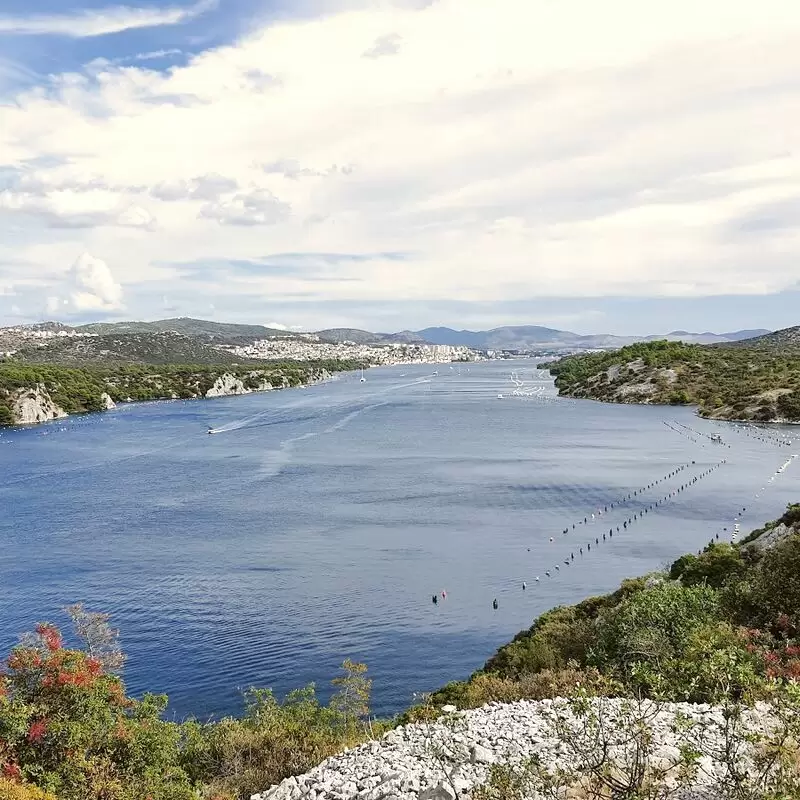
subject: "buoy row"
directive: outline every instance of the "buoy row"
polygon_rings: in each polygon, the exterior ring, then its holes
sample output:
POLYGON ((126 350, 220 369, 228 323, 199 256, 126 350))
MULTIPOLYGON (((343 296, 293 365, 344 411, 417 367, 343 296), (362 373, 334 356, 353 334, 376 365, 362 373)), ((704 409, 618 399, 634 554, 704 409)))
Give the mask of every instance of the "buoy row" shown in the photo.
MULTIPOLYGON (((609 503, 597 507, 596 512, 592 512, 571 525, 566 527, 561 531, 562 535, 566 535, 572 530, 576 530, 578 525, 589 524, 616 508, 621 506, 651 489, 677 476, 683 471, 694 464, 694 461, 677 467, 666 475, 624 495, 618 497, 609 503)), ((550 537, 550 542, 554 542, 554 537, 550 537)))
POLYGON ((699 443, 697 439, 692 435, 682 430, 666 421, 662 421, 665 427, 673 431, 686 438, 694 443, 699 443))
MULTIPOLYGON (((774 482, 800 455, 800 454, 794 454, 780 465, 780 467, 772 474, 766 482, 767 485, 763 486, 752 496, 754 500, 760 499, 762 492, 766 491, 768 485, 774 482)), ((735 544, 741 529, 740 521, 743 517, 747 510, 747 506, 742 506, 736 513, 733 519, 732 528, 730 538, 731 543, 735 544)), ((721 530, 723 535, 728 533, 728 527, 726 526, 721 530)), ((717 541, 721 538, 719 532, 715 534, 715 540, 717 541)))
MULTIPOLYGON (((623 521, 621 525, 611 526, 608 531, 594 537, 594 542, 590 540, 577 548, 578 558, 584 556, 584 547, 587 554, 591 552, 593 543, 596 548, 603 542, 613 538, 614 534, 624 531, 653 511, 693 486, 701 480, 707 477, 728 462, 724 459, 702 471, 680 486, 657 500, 653 501, 623 521)), ((576 550, 571 550, 569 557, 564 558, 563 562, 554 564, 552 568, 544 571, 544 576, 551 579, 555 573, 560 571, 561 565, 570 566, 574 563, 576 550)), ((676 475, 686 467, 682 467, 670 473, 667 477, 676 475)), ((535 576, 535 582, 540 582, 540 576, 535 576)), ((523 590, 527 588, 527 583, 523 582, 523 590)), ((640 491, 628 495, 625 497, 631 497, 640 491)), ((647 486, 652 486, 664 479, 660 480, 647 486)), ((550 541, 554 541, 551 536, 550 541)))
MULTIPOLYGON (((698 430, 677 420, 673 420, 673 424, 686 431, 687 437, 698 437, 705 438, 718 445, 724 445, 731 449, 731 445, 723 443, 720 438, 715 438, 715 435, 698 430)), ((700 440, 692 438, 692 441, 698 441, 700 440)), ((670 427, 672 427, 669 424, 665 423, 670 427)))
POLYGON ((728 424, 725 428, 741 435, 766 443, 781 447, 787 447, 792 445, 794 441, 793 435, 786 433, 776 433, 754 425, 746 423, 728 424))

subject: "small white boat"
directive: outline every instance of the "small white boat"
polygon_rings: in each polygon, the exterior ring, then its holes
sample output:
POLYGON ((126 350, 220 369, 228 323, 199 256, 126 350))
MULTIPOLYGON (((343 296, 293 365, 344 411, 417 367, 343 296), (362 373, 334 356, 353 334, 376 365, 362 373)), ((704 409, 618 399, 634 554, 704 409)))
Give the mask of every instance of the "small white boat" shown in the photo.
POLYGON ((501 393, 500 392, 497 396, 498 399, 503 399, 504 397, 505 396, 501 393))

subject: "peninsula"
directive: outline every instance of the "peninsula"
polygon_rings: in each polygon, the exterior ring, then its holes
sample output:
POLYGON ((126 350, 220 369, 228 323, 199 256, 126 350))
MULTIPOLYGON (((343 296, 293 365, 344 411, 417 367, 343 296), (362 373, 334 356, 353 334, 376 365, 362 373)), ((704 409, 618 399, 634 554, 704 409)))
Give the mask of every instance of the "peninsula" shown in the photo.
POLYGON ((659 341, 633 344, 617 350, 569 356, 546 365, 554 376, 560 395, 618 403, 697 405, 701 416, 723 420, 771 422, 800 422, 800 325, 744 341, 709 345, 702 345, 671 341, 659 341))

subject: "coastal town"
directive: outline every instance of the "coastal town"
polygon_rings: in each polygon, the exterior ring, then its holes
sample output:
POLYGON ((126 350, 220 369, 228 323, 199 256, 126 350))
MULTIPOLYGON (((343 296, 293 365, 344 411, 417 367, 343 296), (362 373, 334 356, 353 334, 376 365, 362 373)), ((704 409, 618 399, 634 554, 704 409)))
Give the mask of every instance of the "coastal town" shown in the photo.
MULTIPOLYGON (((212 335, 206 335, 200 339, 210 348, 226 355, 248 360, 283 361, 297 361, 301 362, 331 360, 358 362, 375 366, 386 366, 399 364, 468 362, 482 360, 496 355, 463 346, 432 344, 423 342, 333 341, 314 333, 294 333, 255 339, 244 336, 235 336, 229 340, 212 335)), ((0 328, 0 359, 13 359, 21 351, 33 348, 38 351, 51 349, 55 346, 63 347, 65 343, 98 340, 97 347, 106 347, 98 342, 104 337, 98 333, 73 328, 56 323, 43 323, 34 325, 0 328)), ((180 331, 164 329, 147 334, 122 332, 112 335, 115 341, 137 335, 165 341, 181 335, 180 331)))
POLYGON ((410 343, 362 344, 350 341, 334 342, 325 341, 315 334, 304 334, 283 338, 270 338, 256 341, 251 344, 226 348, 235 355, 253 359, 306 361, 335 359, 359 361, 377 365, 392 365, 408 363, 443 363, 476 361, 486 357, 467 347, 410 343))

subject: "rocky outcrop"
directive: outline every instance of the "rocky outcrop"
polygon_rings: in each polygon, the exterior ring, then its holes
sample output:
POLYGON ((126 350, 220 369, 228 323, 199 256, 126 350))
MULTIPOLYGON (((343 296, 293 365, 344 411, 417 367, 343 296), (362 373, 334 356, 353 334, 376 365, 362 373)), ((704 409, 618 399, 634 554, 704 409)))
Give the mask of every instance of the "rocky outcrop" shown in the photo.
POLYGON ((225 373, 216 379, 213 385, 204 395, 207 398, 247 394, 250 390, 246 388, 242 380, 229 373, 225 373))
MULTIPOLYGON (((252 392, 261 392, 287 388, 292 385, 286 375, 265 377, 263 371, 251 371, 248 376, 247 386, 241 378, 230 373, 226 373, 217 378, 212 387, 205 392, 204 397, 209 398, 248 394, 252 392)), ((329 380, 331 376, 327 370, 319 370, 310 375, 306 380, 305 385, 317 384, 329 380)))
POLYGON ((572 391, 562 392, 572 396, 603 400, 607 402, 647 404, 665 402, 665 394, 678 381, 678 374, 674 369, 662 368, 648 368, 640 358, 625 363, 613 365, 601 372, 586 379, 583 387, 573 387, 572 391))
MULTIPOLYGON (((781 518, 767 524, 764 528, 754 531, 744 540, 743 545, 753 547, 759 550, 767 550, 779 544, 787 538, 794 535, 800 534, 800 503, 789 506, 781 518)), ((783 472, 798 459, 800 455, 794 453, 779 469, 771 479, 783 472)))
POLYGON ((104 392, 101 396, 101 401, 103 405, 106 410, 111 410, 116 408, 116 404, 108 393, 104 392))
POLYGON ((12 393, 10 400, 11 415, 14 423, 23 425, 40 423, 66 417, 67 413, 53 401, 44 386, 38 383, 35 387, 28 389, 21 389, 12 393))
MULTIPOLYGON (((660 769, 680 763, 683 747, 700 752, 699 768, 689 787, 669 795, 684 800, 715 797, 712 790, 726 775, 727 765, 714 759, 725 752, 725 716, 720 708, 684 703, 644 704, 632 708, 628 700, 594 698, 584 716, 578 716, 568 700, 522 701, 510 704, 494 703, 475 710, 451 713, 433 723, 407 725, 387 733, 380 741, 373 741, 330 758, 305 775, 289 778, 261 794, 253 795, 251 800, 441 800, 455 800, 487 780, 493 763, 519 763, 535 757, 546 770, 578 771, 597 754, 623 765, 631 747, 632 732, 645 723, 656 745, 651 752, 652 764, 660 769), (600 729, 591 728, 591 720, 603 719, 600 729), (566 740, 562 734, 565 730, 573 731, 566 740)), ((772 720, 768 706, 762 704, 743 713, 742 726, 756 735, 766 735, 772 720)), ((737 753, 737 758, 748 759, 747 746, 737 753)))

